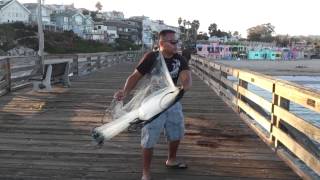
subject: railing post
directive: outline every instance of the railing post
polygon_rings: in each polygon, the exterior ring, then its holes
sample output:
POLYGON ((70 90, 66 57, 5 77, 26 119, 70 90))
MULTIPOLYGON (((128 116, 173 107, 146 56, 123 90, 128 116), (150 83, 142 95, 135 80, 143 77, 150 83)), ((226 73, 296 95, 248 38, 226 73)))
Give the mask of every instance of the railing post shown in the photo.
MULTIPOLYGON (((237 95, 237 105, 239 100, 240 102, 240 100, 244 102, 246 102, 245 96, 242 96, 239 92, 239 87, 241 87, 245 89, 248 89, 248 82, 245 81, 239 78, 239 77, 238 75, 239 80, 238 80, 237 95)), ((238 113, 242 112, 241 111, 241 109, 238 105, 237 109, 238 107, 238 113)))
POLYGON ((105 66, 108 67, 109 67, 109 59, 110 55, 104 55, 104 59, 103 64, 104 68, 105 66))
POLYGON ((89 56, 86 58, 87 63, 87 67, 88 67, 87 69, 90 73, 92 70, 92 61, 91 56, 89 56))
POLYGON ((288 111, 289 111, 290 105, 290 101, 280 96, 275 93, 276 85, 276 83, 275 82, 273 86, 272 99, 272 103, 271 120, 271 129, 270 140, 274 143, 274 147, 276 150, 279 144, 279 143, 276 137, 273 136, 273 127, 276 127, 280 129, 281 127, 280 121, 281 119, 274 114, 275 105, 276 106, 278 106, 288 111))
POLYGON ((223 88, 226 89, 226 87, 222 81, 222 77, 226 79, 227 79, 227 73, 222 71, 223 66, 220 66, 219 70, 220 72, 219 87, 219 94, 220 96, 225 94, 222 93, 224 92, 220 90, 223 88))
POLYGON ((74 55, 76 56, 73 56, 73 75, 78 76, 79 76, 79 68, 78 55, 74 55))
POLYGON ((274 126, 277 127, 279 126, 279 121, 277 117, 276 115, 275 117, 274 111, 275 107, 278 103, 279 96, 275 93, 275 88, 276 88, 275 86, 277 85, 273 84, 272 97, 272 102, 271 117, 271 121, 270 136, 269 138, 272 143, 273 141, 273 145, 276 150, 278 146, 278 141, 274 135, 273 134, 273 128, 274 126))
POLYGON ((40 68, 38 69, 37 69, 35 73, 38 74, 43 75, 44 71, 43 61, 42 61, 40 56, 37 56, 37 60, 35 61, 35 65, 36 65, 40 68))
POLYGON ((6 60, 5 70, 6 72, 6 81, 8 82, 8 86, 7 88, 8 92, 11 92, 11 67, 10 60, 8 57, 6 60))
POLYGON ((101 55, 98 55, 96 65, 97 63, 97 69, 100 69, 101 67, 101 55))

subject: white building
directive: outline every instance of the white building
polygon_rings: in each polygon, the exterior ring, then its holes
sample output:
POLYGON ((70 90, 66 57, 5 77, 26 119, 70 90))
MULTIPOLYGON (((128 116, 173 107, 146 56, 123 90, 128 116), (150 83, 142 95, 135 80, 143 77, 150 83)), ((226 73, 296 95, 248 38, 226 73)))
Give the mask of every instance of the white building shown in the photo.
POLYGON ((96 40, 109 43, 113 43, 118 36, 117 31, 117 27, 113 26, 108 26, 103 23, 99 22, 100 23, 95 23, 94 28, 92 35, 92 40, 96 40))
MULTIPOLYGON (((33 23, 37 23, 38 15, 38 3, 25 3, 27 4, 22 4, 31 12, 30 17, 30 22, 33 23)), ((41 10, 42 16, 42 23, 45 25, 52 25, 50 16, 53 12, 53 10, 47 6, 43 5, 42 6, 41 10)))
POLYGON ((153 33, 159 33, 161 30, 168 29, 172 30, 176 32, 177 37, 180 37, 180 31, 178 27, 171 26, 167 25, 161 20, 152 20, 148 17, 143 16, 143 42, 147 47, 151 48, 154 43, 153 37, 155 34, 153 33))
POLYGON ((48 4, 45 6, 49 8, 55 13, 62 13, 66 11, 74 11, 78 10, 74 7, 74 4, 66 5, 49 4, 48 4))
POLYGON ((106 20, 124 20, 124 13, 119 11, 111 11, 109 12, 104 12, 101 14, 101 18, 105 19, 106 20))
POLYGON ((29 21, 29 16, 31 13, 31 12, 16 0, 0 0, 0 23, 23 22, 26 23, 30 22, 29 21))

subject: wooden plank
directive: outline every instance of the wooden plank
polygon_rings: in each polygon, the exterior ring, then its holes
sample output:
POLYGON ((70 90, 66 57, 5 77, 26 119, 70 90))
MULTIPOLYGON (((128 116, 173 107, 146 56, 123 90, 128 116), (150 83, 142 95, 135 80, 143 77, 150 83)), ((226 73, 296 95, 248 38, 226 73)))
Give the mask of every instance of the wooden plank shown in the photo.
POLYGON ((261 75, 257 75, 252 72, 240 71, 239 72, 239 79, 241 79, 256 86, 266 90, 270 92, 274 91, 273 90, 273 85, 275 81, 274 79, 266 77, 261 75))
POLYGON ((18 84, 12 87, 12 91, 14 91, 28 87, 30 87, 32 84, 32 82, 23 82, 25 83, 18 84))
POLYGON ((0 96, 2 96, 8 93, 8 90, 6 89, 0 89, 0 96))
POLYGON ((239 98, 237 103, 240 108, 256 120, 266 131, 270 132, 271 124, 266 118, 261 115, 256 111, 248 105, 243 102, 239 98))
POLYGON ((269 135, 268 137, 269 133, 264 129, 259 127, 261 127, 262 126, 257 126, 256 121, 250 118, 247 114, 243 113, 240 113, 240 116, 249 127, 262 139, 265 143, 271 147, 272 143, 272 140, 271 142, 269 135))
POLYGON ((4 80, 5 81, 0 81, 0 90, 6 89, 8 86, 8 82, 4 80))
POLYGON ((233 76, 233 69, 234 68, 230 67, 224 65, 221 65, 220 71, 221 70, 223 72, 227 73, 229 75, 233 76))
POLYGON ((34 75, 30 75, 18 77, 12 79, 12 82, 27 81, 31 78, 39 75, 35 74, 34 75))
POLYGON ((276 84, 275 89, 275 93, 280 96, 285 98, 293 102, 303 106, 309 109, 320 113, 320 92, 315 90, 311 89, 292 83, 291 83, 284 81, 277 81, 276 84))
POLYGON ((253 93, 250 91, 240 86, 238 88, 238 92, 242 95, 254 102, 261 107, 269 112, 271 112, 272 108, 272 103, 267 100, 266 100, 258 95, 253 93))
POLYGON ((290 137, 278 128, 277 127, 273 127, 273 133, 276 138, 286 147, 293 153, 301 160, 310 168, 314 171, 320 176, 320 161, 312 154, 305 150, 304 147, 303 147, 297 143, 290 137))
POLYGON ((12 68, 11 71, 12 73, 23 72, 23 71, 36 70, 41 67, 38 66, 40 65, 30 65, 32 66, 27 66, 15 68, 12 68))
POLYGON ((235 68, 233 68, 232 76, 238 79, 240 70, 235 68))
POLYGON ((209 80, 209 81, 211 85, 210 86, 216 90, 219 91, 220 85, 219 83, 212 79, 209 80))
POLYGON ((293 127, 297 129, 301 132, 302 132, 309 137, 319 142, 320 142, 320 128, 310 123, 303 119, 302 119, 291 113, 286 110, 282 109, 281 107, 275 106, 274 107, 274 114, 279 118, 291 125, 293 127))
POLYGON ((233 96, 229 91, 230 90, 223 88, 225 87, 220 86, 220 89, 219 90, 221 94, 219 95, 224 95, 226 97, 230 100, 234 97, 233 96))
POLYGON ((36 56, 22 56, 18 57, 11 57, 7 58, 10 59, 10 62, 21 64, 27 64, 31 62, 39 60, 38 59, 38 57, 36 56))
POLYGON ((237 90, 237 83, 232 82, 234 81, 229 80, 226 78, 222 76, 221 77, 220 79, 221 81, 222 82, 231 89, 235 90, 236 92, 237 90))
POLYGON ((218 80, 220 80, 221 74, 219 71, 213 71, 211 75, 218 80))
POLYGON ((205 73, 210 74, 211 74, 211 70, 208 68, 203 66, 199 68, 202 69, 205 73))
POLYGON ((294 157, 290 154, 284 149, 280 147, 279 147, 276 152, 279 157, 291 168, 303 179, 306 180, 312 180, 319 179, 319 176, 315 175, 314 173, 309 171, 310 170, 303 169, 301 168, 302 164, 298 159, 294 157))

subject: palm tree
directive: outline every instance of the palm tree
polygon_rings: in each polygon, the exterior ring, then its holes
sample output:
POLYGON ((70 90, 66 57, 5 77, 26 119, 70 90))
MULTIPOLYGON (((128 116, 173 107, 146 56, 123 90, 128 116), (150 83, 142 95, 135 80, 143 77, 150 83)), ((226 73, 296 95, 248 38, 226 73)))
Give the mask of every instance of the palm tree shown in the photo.
POLYGON ((200 24, 199 20, 193 20, 191 24, 191 29, 192 37, 193 37, 192 41, 195 42, 197 38, 197 31, 199 28, 200 24))
POLYGON ((101 11, 103 6, 102 5, 99 1, 98 1, 95 6, 96 7, 98 12, 101 11))
POLYGON ((158 40, 158 32, 156 31, 152 31, 152 42, 153 40, 152 45, 152 49, 155 47, 156 43, 158 40))
POLYGON ((197 31, 199 28, 200 24, 199 20, 193 20, 192 23, 193 30, 194 29, 197 31))
POLYGON ((210 36, 214 36, 216 34, 217 28, 217 24, 215 23, 214 23, 210 24, 210 26, 208 28, 210 36))
POLYGON ((182 18, 180 17, 179 16, 178 21, 179 26, 180 26, 182 22, 182 18))

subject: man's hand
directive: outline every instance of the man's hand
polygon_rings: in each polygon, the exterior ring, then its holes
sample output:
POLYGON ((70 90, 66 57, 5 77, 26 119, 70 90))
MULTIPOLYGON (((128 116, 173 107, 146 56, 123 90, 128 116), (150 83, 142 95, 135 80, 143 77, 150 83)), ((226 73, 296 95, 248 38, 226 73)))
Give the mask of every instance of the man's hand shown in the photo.
POLYGON ((119 90, 114 94, 114 98, 119 101, 122 101, 131 91, 136 85, 138 82, 143 76, 139 71, 135 70, 127 79, 124 87, 122 87, 124 88, 119 90))
POLYGON ((192 85, 192 81, 191 74, 190 70, 183 70, 182 72, 181 70, 179 77, 182 87, 185 92, 189 90, 190 89, 192 85))
POLYGON ((114 98, 118 101, 122 101, 126 96, 125 92, 123 91, 125 90, 120 89, 122 90, 118 90, 114 95, 114 98))

